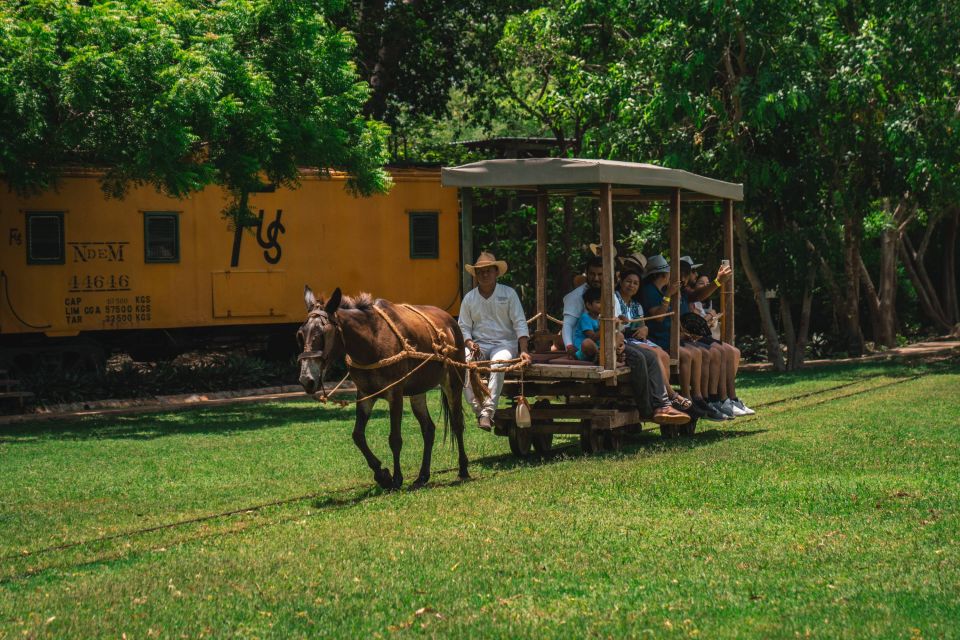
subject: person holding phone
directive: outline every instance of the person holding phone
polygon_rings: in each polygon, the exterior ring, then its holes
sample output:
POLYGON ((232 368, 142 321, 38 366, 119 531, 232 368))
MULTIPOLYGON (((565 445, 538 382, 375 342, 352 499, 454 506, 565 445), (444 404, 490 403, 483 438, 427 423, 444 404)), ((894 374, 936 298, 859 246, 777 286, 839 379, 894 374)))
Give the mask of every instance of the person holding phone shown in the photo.
MULTIPOLYGON (((709 394, 709 405, 728 416, 735 417, 755 414, 754 410, 745 405, 737 396, 735 380, 741 357, 740 350, 733 345, 722 342, 711 335, 702 337, 697 342, 711 354, 713 362, 720 365, 711 368, 708 382, 709 394)), ((703 283, 696 269, 703 265, 697 263, 689 256, 684 256, 680 258, 681 268, 681 315, 695 310, 693 305, 708 299, 732 276, 732 270, 728 260, 722 260, 716 276, 711 282, 703 283)))

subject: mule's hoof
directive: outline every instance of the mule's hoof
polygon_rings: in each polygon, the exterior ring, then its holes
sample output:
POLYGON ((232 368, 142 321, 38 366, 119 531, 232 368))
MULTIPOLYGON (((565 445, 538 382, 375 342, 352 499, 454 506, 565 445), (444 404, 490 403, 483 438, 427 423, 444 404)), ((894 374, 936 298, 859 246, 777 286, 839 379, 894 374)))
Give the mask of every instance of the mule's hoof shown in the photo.
POLYGON ((411 484, 410 489, 412 491, 418 490, 423 488, 427 485, 429 481, 429 477, 425 478, 419 477, 411 484))
POLYGON ((398 473, 393 476, 392 483, 392 489, 397 490, 401 489, 403 485, 403 479, 402 474, 398 473))
POLYGON ((464 472, 458 475, 458 481, 461 482, 466 482, 471 480, 472 479, 469 473, 464 472))
POLYGON ((387 469, 380 469, 374 473, 375 480, 380 487, 384 489, 392 489, 392 477, 390 473, 387 469))

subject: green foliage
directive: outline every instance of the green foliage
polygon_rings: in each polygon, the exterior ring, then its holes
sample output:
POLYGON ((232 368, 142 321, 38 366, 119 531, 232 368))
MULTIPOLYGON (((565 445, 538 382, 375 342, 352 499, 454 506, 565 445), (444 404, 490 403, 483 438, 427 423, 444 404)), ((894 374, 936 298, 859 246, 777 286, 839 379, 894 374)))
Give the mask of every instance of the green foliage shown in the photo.
POLYGON ((122 197, 131 184, 148 184, 179 198, 212 183, 223 184, 234 196, 226 212, 237 220, 247 214, 246 195, 265 181, 285 186, 297 185, 300 167, 336 168, 350 173, 349 188, 364 195, 383 191, 390 186, 383 169, 387 128, 360 115, 369 90, 357 77, 353 62, 354 43, 349 34, 334 27, 326 17, 331 3, 313 0, 274 2, 263 0, 177 0, 85 3, 74 0, 35 0, 0 4, 0 169, 14 188, 27 191, 51 187, 63 167, 78 164, 105 168, 104 191, 122 197))

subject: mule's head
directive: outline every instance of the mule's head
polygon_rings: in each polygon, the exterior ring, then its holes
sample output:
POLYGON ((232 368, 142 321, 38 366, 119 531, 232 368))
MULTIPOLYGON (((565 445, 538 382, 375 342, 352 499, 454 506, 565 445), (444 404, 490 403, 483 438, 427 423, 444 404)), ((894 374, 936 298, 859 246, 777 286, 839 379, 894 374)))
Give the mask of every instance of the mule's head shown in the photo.
POLYGON ((338 287, 326 303, 317 299, 309 286, 305 286, 304 299, 307 310, 307 318, 296 333, 301 350, 299 358, 300 370, 299 380, 306 393, 312 394, 320 388, 321 381, 331 361, 342 353, 342 343, 335 314, 341 303, 341 292, 338 287))

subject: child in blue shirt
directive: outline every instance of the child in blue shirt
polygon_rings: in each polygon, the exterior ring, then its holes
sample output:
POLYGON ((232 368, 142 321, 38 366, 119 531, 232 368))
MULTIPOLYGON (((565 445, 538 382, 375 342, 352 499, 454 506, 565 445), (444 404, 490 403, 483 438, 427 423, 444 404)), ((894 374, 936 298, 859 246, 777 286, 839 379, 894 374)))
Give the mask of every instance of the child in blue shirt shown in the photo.
POLYGON ((600 289, 588 287, 584 292, 583 297, 585 309, 579 320, 574 333, 574 345, 577 349, 576 355, 577 359, 587 361, 595 361, 598 355, 599 331, 599 318, 601 309, 600 294, 600 289))

